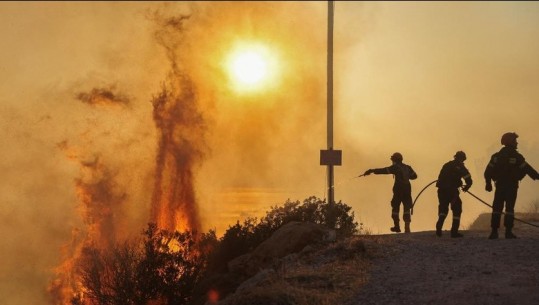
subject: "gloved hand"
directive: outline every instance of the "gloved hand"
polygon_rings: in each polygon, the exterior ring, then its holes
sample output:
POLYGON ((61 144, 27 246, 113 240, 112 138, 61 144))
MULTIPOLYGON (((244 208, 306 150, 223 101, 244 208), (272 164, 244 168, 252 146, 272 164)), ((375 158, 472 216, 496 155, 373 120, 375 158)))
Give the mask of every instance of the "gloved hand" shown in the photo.
POLYGON ((487 192, 491 192, 492 190, 492 185, 489 181, 486 185, 485 189, 487 192))
POLYGON ((373 170, 371 169, 367 169, 369 170, 365 171, 364 175, 366 176, 371 174, 372 172, 373 174, 373 170))
POLYGON ((463 192, 467 192, 471 186, 472 185, 464 185, 462 188, 463 192))

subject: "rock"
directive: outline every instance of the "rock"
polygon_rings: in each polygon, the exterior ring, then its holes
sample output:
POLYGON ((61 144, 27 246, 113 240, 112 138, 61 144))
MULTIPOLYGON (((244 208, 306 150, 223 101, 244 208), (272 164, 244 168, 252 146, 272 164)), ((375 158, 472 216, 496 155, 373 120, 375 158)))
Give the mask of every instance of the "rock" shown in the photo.
POLYGON ((228 262, 227 267, 228 265, 228 271, 232 273, 239 274, 244 274, 247 268, 247 265, 252 254, 248 253, 243 255, 242 255, 235 258, 228 262))
POLYGON ((246 292, 257 286, 261 286, 268 283, 275 275, 275 270, 271 269, 263 269, 254 276, 245 281, 236 289, 236 293, 246 292))
POLYGON ((228 265, 229 271, 250 276, 254 275, 259 271, 266 268, 272 267, 280 262, 280 259, 290 254, 299 252, 308 245, 321 242, 327 242, 328 236, 331 237, 331 230, 323 226, 312 223, 304 222, 289 222, 273 233, 271 237, 259 245, 254 251, 249 254, 243 255, 230 261, 228 265))
POLYGON ((312 223, 304 222, 290 222, 279 229, 267 240, 262 243, 253 251, 252 255, 256 257, 263 258, 267 257, 278 258, 283 257, 288 254, 299 252, 307 245, 320 242, 327 241, 331 234, 331 230, 323 226, 312 223))

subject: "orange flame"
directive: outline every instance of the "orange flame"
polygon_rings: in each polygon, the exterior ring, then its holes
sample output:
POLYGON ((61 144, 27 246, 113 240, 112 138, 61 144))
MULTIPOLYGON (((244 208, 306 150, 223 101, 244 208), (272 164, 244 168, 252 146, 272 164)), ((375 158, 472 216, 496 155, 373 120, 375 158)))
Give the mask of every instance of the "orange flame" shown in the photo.
MULTIPOLYGON (((156 161, 154 190, 152 196, 150 221, 156 223, 159 229, 171 231, 200 231, 201 226, 194 188, 194 169, 202 160, 205 145, 204 136, 206 130, 203 117, 199 107, 193 84, 190 79, 178 71, 176 59, 169 53, 172 69, 167 86, 153 100, 153 116, 159 136, 156 161)), ((86 244, 105 249, 117 242, 119 238, 120 219, 115 218, 116 212, 122 207, 127 194, 117 192, 113 174, 98 157, 91 161, 82 161, 77 150, 69 147, 68 142, 64 141, 58 145, 69 159, 79 162, 82 176, 74 181, 81 208, 81 213, 86 226, 84 230, 75 234, 71 244, 64 253, 64 262, 56 269, 56 279, 50 283, 49 291, 56 305, 72 305, 75 298, 84 305, 93 305, 92 301, 83 299, 84 288, 76 267, 82 263, 82 252, 86 244)), ((106 89, 96 89, 87 94, 80 94, 76 97, 84 103, 93 106, 116 105, 129 105, 128 98, 106 89)), ((177 30, 177 21, 164 24, 177 30)), ((165 300, 152 300, 149 304, 165 304, 165 300)), ((167 50, 171 49, 164 45, 167 50)))
MULTIPOLYGON (((50 284, 48 289, 55 305, 71 305, 73 298, 83 291, 80 279, 76 271, 76 265, 80 262, 81 252, 85 244, 91 243, 100 248, 110 247, 116 240, 118 236, 116 228, 117 222, 114 217, 114 211, 121 207, 126 195, 115 190, 114 177, 98 157, 91 162, 78 160, 81 167, 81 177, 75 179, 76 193, 80 203, 80 207, 86 227, 83 231, 77 229, 73 230, 71 243, 63 249, 64 262, 55 269, 56 277, 50 284)), ((81 157, 73 153, 77 150, 68 147, 67 142, 63 142, 58 146, 65 151, 69 159, 74 160, 81 157)))
POLYGON ((154 108, 153 115, 154 120, 160 134, 157 157, 155 186, 153 195, 151 216, 153 221, 162 229, 183 231, 188 230, 199 231, 201 226, 196 202, 194 186, 194 168, 201 162, 203 154, 205 125, 201 114, 197 107, 196 95, 189 79, 182 75, 177 75, 169 89, 165 87, 162 91, 153 101, 154 108))

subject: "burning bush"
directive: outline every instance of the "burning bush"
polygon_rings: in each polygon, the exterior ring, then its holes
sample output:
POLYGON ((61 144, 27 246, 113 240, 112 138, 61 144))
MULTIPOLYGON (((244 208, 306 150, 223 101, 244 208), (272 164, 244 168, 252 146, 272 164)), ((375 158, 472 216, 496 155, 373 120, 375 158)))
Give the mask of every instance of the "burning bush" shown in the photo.
POLYGON ((167 304, 188 304, 192 295, 192 291, 199 280, 206 263, 206 255, 201 246, 211 244, 211 240, 216 240, 215 234, 211 232, 199 237, 190 232, 172 232, 157 229, 156 224, 150 224, 144 232, 144 238, 139 242, 133 241, 115 245, 109 249, 101 249, 92 245, 87 245, 83 250, 77 268, 81 281, 82 289, 73 300, 72 304, 126 305, 167 304))

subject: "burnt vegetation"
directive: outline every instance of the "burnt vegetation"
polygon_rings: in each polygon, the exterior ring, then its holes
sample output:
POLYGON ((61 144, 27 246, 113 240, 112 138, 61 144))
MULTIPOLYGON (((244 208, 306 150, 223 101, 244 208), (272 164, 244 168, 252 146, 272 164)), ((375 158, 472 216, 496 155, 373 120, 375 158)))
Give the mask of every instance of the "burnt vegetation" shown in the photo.
POLYGON ((150 223, 143 233, 141 238, 114 245, 106 249, 89 244, 84 247, 82 256, 76 268, 76 273, 80 279, 81 289, 74 296, 71 305, 142 305, 151 304, 158 305, 203 304, 208 300, 208 295, 218 290, 220 300, 235 289, 245 278, 227 274, 227 264, 230 260, 253 250, 283 225, 292 221, 309 222, 327 226, 328 222, 334 223, 338 239, 348 237, 359 232, 350 207, 341 202, 329 205, 324 201, 315 197, 310 197, 301 202, 288 200, 281 206, 272 207, 263 218, 250 218, 229 227, 221 238, 217 238, 214 230, 201 234, 194 232, 172 232, 160 229, 154 224, 150 223), (332 215, 330 220, 327 215, 332 215))

